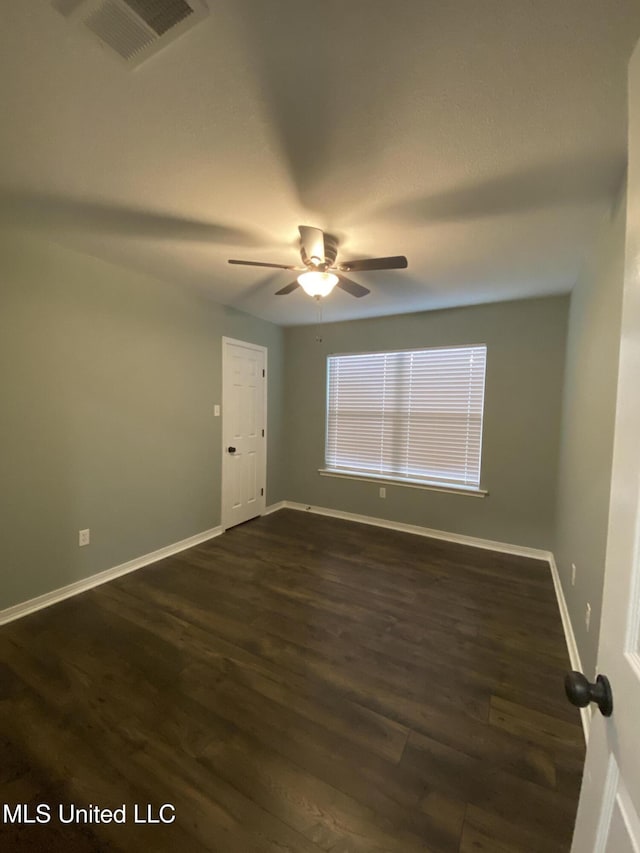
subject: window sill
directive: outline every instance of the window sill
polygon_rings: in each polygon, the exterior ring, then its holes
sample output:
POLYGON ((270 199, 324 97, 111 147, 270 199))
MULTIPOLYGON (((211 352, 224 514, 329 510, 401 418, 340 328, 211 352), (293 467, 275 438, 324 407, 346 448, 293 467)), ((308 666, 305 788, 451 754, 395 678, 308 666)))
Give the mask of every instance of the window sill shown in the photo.
POLYGON ((447 493, 465 495, 478 498, 484 498, 489 494, 487 490, 471 487, 449 485, 426 481, 387 477, 381 475, 360 473, 354 473, 333 469, 322 468, 317 471, 322 476, 335 477, 367 482, 372 482, 425 490, 430 490, 447 493))

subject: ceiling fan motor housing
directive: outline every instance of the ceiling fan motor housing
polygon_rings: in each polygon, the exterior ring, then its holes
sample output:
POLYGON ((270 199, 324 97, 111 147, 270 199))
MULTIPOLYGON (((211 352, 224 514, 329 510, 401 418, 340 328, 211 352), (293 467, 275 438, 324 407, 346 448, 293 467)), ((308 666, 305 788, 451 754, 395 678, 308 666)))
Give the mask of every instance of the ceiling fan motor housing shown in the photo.
POLYGON ((315 263, 313 259, 308 256, 301 241, 301 258, 306 267, 311 270, 321 271, 325 271, 333 266, 337 257, 338 243, 337 238, 332 235, 324 233, 324 261, 320 263, 315 263))

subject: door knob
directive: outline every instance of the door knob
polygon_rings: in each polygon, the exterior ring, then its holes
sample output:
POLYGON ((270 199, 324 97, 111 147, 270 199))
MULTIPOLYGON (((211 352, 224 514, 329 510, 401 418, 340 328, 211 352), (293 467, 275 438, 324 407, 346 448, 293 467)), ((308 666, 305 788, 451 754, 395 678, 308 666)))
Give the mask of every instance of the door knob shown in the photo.
POLYGON ((236 452, 236 447, 230 446, 228 448, 228 452, 231 453, 231 454, 236 452))
POLYGON ((590 683, 581 672, 572 671, 565 676, 565 691, 570 703, 577 707, 582 708, 588 706, 590 702, 595 702, 603 716, 607 717, 611 716, 613 708, 612 692, 609 681, 605 675, 598 675, 595 683, 590 683))

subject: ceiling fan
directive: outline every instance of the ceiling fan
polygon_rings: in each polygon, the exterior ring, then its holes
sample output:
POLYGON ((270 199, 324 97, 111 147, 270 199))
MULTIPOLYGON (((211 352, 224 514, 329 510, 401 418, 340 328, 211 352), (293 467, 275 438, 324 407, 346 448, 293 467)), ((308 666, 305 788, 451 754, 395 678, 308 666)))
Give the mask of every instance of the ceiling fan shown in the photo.
POLYGON ((346 277, 341 273, 408 268, 406 256, 399 256, 354 260, 336 264, 338 242, 336 238, 318 228, 307 226, 299 226, 300 240, 300 253, 303 266, 289 265, 231 259, 227 262, 233 264, 272 268, 302 272, 295 280, 277 291, 275 295, 288 295, 300 286, 311 296, 317 299, 328 295, 335 286, 355 297, 363 297, 370 293, 369 289, 346 277))

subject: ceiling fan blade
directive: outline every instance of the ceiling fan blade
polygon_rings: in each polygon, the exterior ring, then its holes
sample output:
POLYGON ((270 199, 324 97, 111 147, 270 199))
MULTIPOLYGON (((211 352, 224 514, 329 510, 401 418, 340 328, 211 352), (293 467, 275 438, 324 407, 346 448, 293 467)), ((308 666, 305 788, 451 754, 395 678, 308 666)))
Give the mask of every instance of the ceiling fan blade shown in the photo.
POLYGON ((233 259, 228 259, 229 264, 253 266, 256 267, 263 267, 287 270, 303 269, 298 267, 290 265, 283 265, 265 262, 257 262, 233 259))
POLYGON ((336 286, 355 297, 362 297, 369 294, 370 290, 363 286, 341 275, 336 286))
POLYGON ((338 270, 347 272, 352 271, 386 270, 391 269, 405 269, 409 265, 406 256, 391 256, 393 257, 374 258, 346 261, 337 265, 338 270))
POLYGON ((275 295, 286 295, 292 292, 300 286, 297 280, 294 281, 285 286, 277 291, 275 295))
POLYGON ((320 229, 308 226, 299 226, 301 246, 307 258, 313 261, 317 259, 317 264, 322 264, 325 260, 325 249, 324 232, 320 229))

